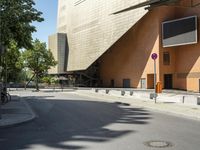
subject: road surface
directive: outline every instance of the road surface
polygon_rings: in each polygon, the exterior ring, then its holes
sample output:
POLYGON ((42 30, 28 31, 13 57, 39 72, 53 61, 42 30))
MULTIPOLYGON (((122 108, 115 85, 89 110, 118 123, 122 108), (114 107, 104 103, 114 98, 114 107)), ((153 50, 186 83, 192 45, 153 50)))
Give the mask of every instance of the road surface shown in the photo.
POLYGON ((200 122, 198 121, 188 119, 156 112, 143 108, 131 106, 118 102, 109 102, 107 99, 103 100, 79 96, 71 91, 64 93, 54 92, 44 92, 18 91, 17 93, 27 100, 33 110, 36 114, 36 119, 28 123, 22 124, 15 127, 0 129, 0 150, 163 150, 200 150, 200 122))

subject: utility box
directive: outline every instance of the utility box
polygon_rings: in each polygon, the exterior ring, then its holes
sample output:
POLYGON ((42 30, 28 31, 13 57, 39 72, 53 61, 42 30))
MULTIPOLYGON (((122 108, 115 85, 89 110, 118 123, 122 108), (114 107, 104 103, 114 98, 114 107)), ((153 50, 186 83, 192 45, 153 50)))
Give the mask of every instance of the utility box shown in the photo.
POLYGON ((162 93, 162 83, 161 82, 157 82, 156 87, 156 93, 162 93))

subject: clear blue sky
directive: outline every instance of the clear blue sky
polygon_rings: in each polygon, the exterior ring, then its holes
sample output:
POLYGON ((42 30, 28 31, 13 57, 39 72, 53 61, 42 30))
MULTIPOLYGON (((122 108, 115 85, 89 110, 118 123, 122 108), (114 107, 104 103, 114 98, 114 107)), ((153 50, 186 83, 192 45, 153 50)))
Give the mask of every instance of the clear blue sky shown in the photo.
POLYGON ((48 42, 48 36, 52 34, 56 33, 57 14, 57 10, 58 0, 34 0, 36 4, 35 7, 35 8, 43 13, 42 17, 46 20, 40 23, 34 22, 33 25, 36 26, 37 32, 33 33, 33 39, 37 38, 43 42, 48 42))

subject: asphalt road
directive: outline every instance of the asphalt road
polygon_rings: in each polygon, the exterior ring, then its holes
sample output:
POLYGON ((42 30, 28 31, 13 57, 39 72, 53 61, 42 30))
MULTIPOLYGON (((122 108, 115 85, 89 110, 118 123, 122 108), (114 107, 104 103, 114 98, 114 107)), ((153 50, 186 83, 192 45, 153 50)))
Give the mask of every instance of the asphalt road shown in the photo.
POLYGON ((140 108, 131 106, 117 102, 113 103, 106 100, 101 100, 84 97, 79 96, 70 92, 66 93, 41 92, 37 93, 33 92, 18 92, 26 99, 38 117, 34 121, 14 127, 4 129, 0 129, 0 150, 71 150, 141 150, 200 150, 200 122, 197 121, 169 115, 162 113, 153 112, 144 108, 140 108), (162 145, 167 147, 161 149, 162 145), (148 146, 155 146, 154 148, 148 146), (166 141, 170 144, 165 143, 166 141))

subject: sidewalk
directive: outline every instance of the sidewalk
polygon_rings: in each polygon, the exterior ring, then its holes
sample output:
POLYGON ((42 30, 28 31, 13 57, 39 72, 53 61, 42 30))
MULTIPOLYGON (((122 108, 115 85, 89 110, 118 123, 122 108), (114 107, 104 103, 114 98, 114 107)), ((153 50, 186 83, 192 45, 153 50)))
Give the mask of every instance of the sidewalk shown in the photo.
POLYGON ((154 100, 149 99, 140 97, 130 96, 123 96, 108 94, 101 92, 96 93, 94 90, 80 90, 76 91, 76 94, 93 98, 95 98, 106 101, 115 102, 119 102, 123 104, 129 104, 133 106, 140 107, 142 107, 153 110, 154 111, 158 111, 164 113, 171 114, 176 116, 188 118, 198 120, 200 121, 200 105, 188 105, 176 102, 172 102, 170 99, 170 97, 168 97, 168 102, 166 98, 165 101, 158 99, 157 103, 155 104, 154 100))
POLYGON ((0 110, 1 112, 0 127, 1 128, 13 126, 19 124, 33 120, 35 118, 35 114, 34 113, 30 107, 25 100, 21 99, 20 97, 15 95, 10 95, 12 96, 12 100, 6 104, 5 105, 1 105, 1 109, 0 110))

